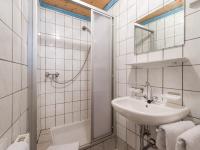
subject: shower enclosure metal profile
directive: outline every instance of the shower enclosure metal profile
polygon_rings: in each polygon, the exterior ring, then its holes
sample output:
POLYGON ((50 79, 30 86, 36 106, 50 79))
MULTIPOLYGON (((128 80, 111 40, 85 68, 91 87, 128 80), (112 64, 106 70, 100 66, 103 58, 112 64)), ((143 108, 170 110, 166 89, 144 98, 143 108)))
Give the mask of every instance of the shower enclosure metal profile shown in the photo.
POLYGON ((91 101, 92 105, 91 116, 91 136, 92 142, 112 134, 112 111, 111 102, 113 93, 112 86, 112 80, 113 82, 112 76, 113 72, 112 71, 112 61, 113 63, 112 53, 113 49, 112 24, 113 19, 111 15, 105 11, 79 0, 70 0, 75 3, 91 10, 91 81, 91 101))
MULTIPOLYGON (((88 4, 79 0, 70 0, 75 3, 91 10, 91 47, 90 51, 91 65, 91 120, 91 140, 91 144, 101 138, 107 137, 112 134, 112 111, 111 102, 113 93, 112 87, 112 83, 113 79, 112 78, 113 74, 112 69, 112 60, 113 62, 112 53, 113 38, 112 35, 112 24, 113 18, 105 11, 88 4)), ((36 97, 37 93, 36 74, 30 79, 34 86, 34 89, 31 89, 31 99, 35 102, 31 109, 37 110, 36 97)), ((35 126, 31 133, 31 138, 34 142, 31 150, 36 150, 36 144, 37 138, 35 134, 37 132, 35 126)), ((34 61, 32 62, 34 66, 37 66, 37 53, 35 53, 31 56, 34 61)), ((31 119, 33 123, 37 118, 36 112, 32 111, 31 113, 33 117, 31 119)), ((37 35, 37 30, 34 34, 34 42, 35 48, 37 45, 37 41, 36 43, 37 35)), ((33 67, 35 68, 31 68, 31 72, 37 72, 37 67, 33 67)), ((37 29, 37 20, 34 20, 34 25, 37 29)), ((37 11, 37 2, 34 7, 37 11)), ((34 17, 38 15, 35 11, 34 17)), ((83 27, 82 30, 89 30, 83 27)), ((60 75, 55 73, 55 77, 60 75)), ((51 76, 51 74, 46 74, 46 76, 51 76)))
POLYGON ((54 73, 45 72, 45 79, 49 79, 53 82, 63 85, 64 87, 73 83, 76 79, 81 73, 89 57, 89 54, 91 54, 91 77, 92 75, 91 82, 91 101, 92 105, 91 110, 91 135, 92 141, 112 134, 112 109, 111 105, 112 95, 112 17, 98 12, 99 11, 91 10, 91 25, 92 31, 87 27, 83 25, 82 30, 90 33, 92 38, 92 44, 90 45, 84 62, 77 74, 69 80, 61 82, 58 81, 59 74, 58 72, 54 73))

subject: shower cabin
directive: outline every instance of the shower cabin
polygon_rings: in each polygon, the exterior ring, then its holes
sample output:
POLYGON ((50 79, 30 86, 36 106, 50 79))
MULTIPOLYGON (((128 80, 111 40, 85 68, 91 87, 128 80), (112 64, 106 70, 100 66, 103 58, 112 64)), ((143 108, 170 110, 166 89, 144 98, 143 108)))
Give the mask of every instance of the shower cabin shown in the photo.
POLYGON ((37 48, 38 50, 35 56, 37 59, 37 95, 37 104, 34 106, 37 107, 37 139, 39 140, 41 134, 44 130, 50 132, 51 137, 53 144, 63 144, 77 141, 82 148, 89 146, 99 140, 112 135, 113 127, 111 101, 113 97, 112 81, 113 75, 113 35, 112 30, 113 18, 108 13, 93 6, 80 1, 72 0, 71 2, 76 5, 85 9, 90 14, 87 17, 73 16, 67 14, 59 9, 42 4, 43 7, 38 6, 38 34, 37 38, 38 44, 37 48))

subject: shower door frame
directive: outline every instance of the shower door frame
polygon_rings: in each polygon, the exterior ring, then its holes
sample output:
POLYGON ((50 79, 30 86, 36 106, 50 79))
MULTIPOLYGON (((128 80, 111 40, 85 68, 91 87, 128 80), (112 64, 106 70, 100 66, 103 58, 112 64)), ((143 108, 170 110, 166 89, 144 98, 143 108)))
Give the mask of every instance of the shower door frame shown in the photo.
POLYGON ((28 49, 27 53, 28 61, 28 97, 27 95, 28 100, 28 104, 30 107, 29 113, 27 117, 31 119, 28 119, 28 130, 30 134, 30 150, 36 150, 37 148, 37 56, 38 52, 37 48, 38 38, 38 32, 37 34, 38 28, 38 21, 37 23, 38 12, 39 0, 29 0, 28 6, 29 12, 28 18, 30 22, 29 21, 28 30, 28 49))
MULTIPOLYGON (((104 13, 104 12, 92 9, 91 10, 91 41, 91 56, 93 53, 94 38, 93 35, 94 31, 93 26, 93 22, 92 22, 94 19, 94 13, 96 13, 103 16, 108 17, 110 20, 111 18, 111 25, 112 29, 111 34, 110 36, 112 37, 111 42, 111 65, 111 78, 110 82, 111 86, 111 100, 112 100, 114 95, 113 84, 114 77, 113 62, 114 64, 113 57, 113 26, 113 17, 107 13, 104 13)), ((94 143, 100 140, 108 137, 112 135, 113 133, 113 110, 111 105, 111 132, 109 132, 103 135, 96 138, 94 136, 94 130, 93 115, 94 113, 93 108, 94 104, 93 97, 93 92, 91 91, 91 117, 90 115, 91 121, 91 143, 94 143)), ((91 90, 93 89, 93 76, 91 73, 91 90)), ((93 63, 92 63, 94 60, 93 61, 91 57, 91 71, 93 67, 93 63)), ((111 101, 110 102, 111 104, 111 101)))
MULTIPOLYGON (((35 150, 37 146, 37 97, 37 82, 36 84, 37 78, 37 73, 36 75, 37 69, 37 20, 37 9, 39 2, 39 0, 34 1, 30 0, 31 5, 30 6, 30 12, 31 12, 29 16, 31 21, 29 29, 29 53, 28 51, 29 61, 28 76, 29 88, 28 99, 29 97, 30 113, 29 115, 30 119, 29 125, 31 144, 31 150, 35 150)), ((113 55, 114 51, 113 50, 113 17, 107 12, 103 10, 84 2, 79 0, 69 0, 72 2, 82 6, 88 9, 92 12, 93 11, 95 11, 101 14, 112 18, 112 67, 114 63, 113 55)), ((113 116, 112 119, 112 133, 110 133, 110 134, 100 138, 101 139, 92 139, 92 133, 91 136, 91 142, 87 144, 89 147, 106 139, 113 135, 113 116)), ((112 98, 113 96, 113 91, 114 93, 113 86, 113 67, 112 70, 112 98)), ((83 149, 87 148, 87 145, 83 147, 83 149)), ((92 127, 91 130, 92 132, 92 127)))
MULTIPOLYGON (((79 0, 69 0, 74 3, 82 6, 88 9, 90 9, 92 15, 92 11, 96 12, 97 13, 101 14, 107 17, 110 17, 112 20, 112 39, 111 43, 112 47, 111 50, 112 48, 112 75, 111 84, 112 88, 111 93, 113 99, 114 95, 114 86, 113 88, 114 84, 114 62, 113 53, 114 55, 113 46, 114 48, 113 40, 114 36, 113 35, 113 16, 111 15, 107 12, 94 6, 79 0)), ((111 132, 101 137, 97 138, 94 139, 93 134, 93 127, 92 120, 91 121, 91 144, 92 144, 98 141, 113 135, 114 124, 113 123, 113 109, 111 108, 112 113, 111 116, 111 121, 112 123, 111 128, 111 132)), ((93 112, 92 111, 92 107, 91 109, 91 114, 90 119, 92 119, 92 117, 93 112)), ((93 39, 91 36, 91 46, 92 48, 93 39)), ((91 108, 92 106, 92 100, 91 101, 91 108)), ((91 97, 92 98, 92 94, 91 97)))

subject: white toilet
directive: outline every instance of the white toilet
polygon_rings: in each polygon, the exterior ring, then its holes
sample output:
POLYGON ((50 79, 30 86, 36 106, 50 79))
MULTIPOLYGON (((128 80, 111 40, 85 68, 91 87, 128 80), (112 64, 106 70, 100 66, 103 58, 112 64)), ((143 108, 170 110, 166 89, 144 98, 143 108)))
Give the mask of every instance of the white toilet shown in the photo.
POLYGON ((78 150, 79 148, 79 142, 76 142, 67 144, 55 145, 51 146, 46 150, 78 150))

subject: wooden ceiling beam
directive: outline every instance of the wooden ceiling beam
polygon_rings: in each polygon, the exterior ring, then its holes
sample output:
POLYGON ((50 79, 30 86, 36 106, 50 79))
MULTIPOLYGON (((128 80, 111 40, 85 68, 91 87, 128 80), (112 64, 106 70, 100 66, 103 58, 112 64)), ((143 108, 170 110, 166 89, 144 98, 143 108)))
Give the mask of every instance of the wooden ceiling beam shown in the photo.
MULTIPOLYGON (((73 3, 69 0, 43 0, 43 2, 47 4, 64 10, 71 11, 71 12, 85 16, 90 16, 90 10, 77 4, 73 3)), ((102 9, 108 4, 110 0, 81 0, 89 4, 99 8, 102 9)))

